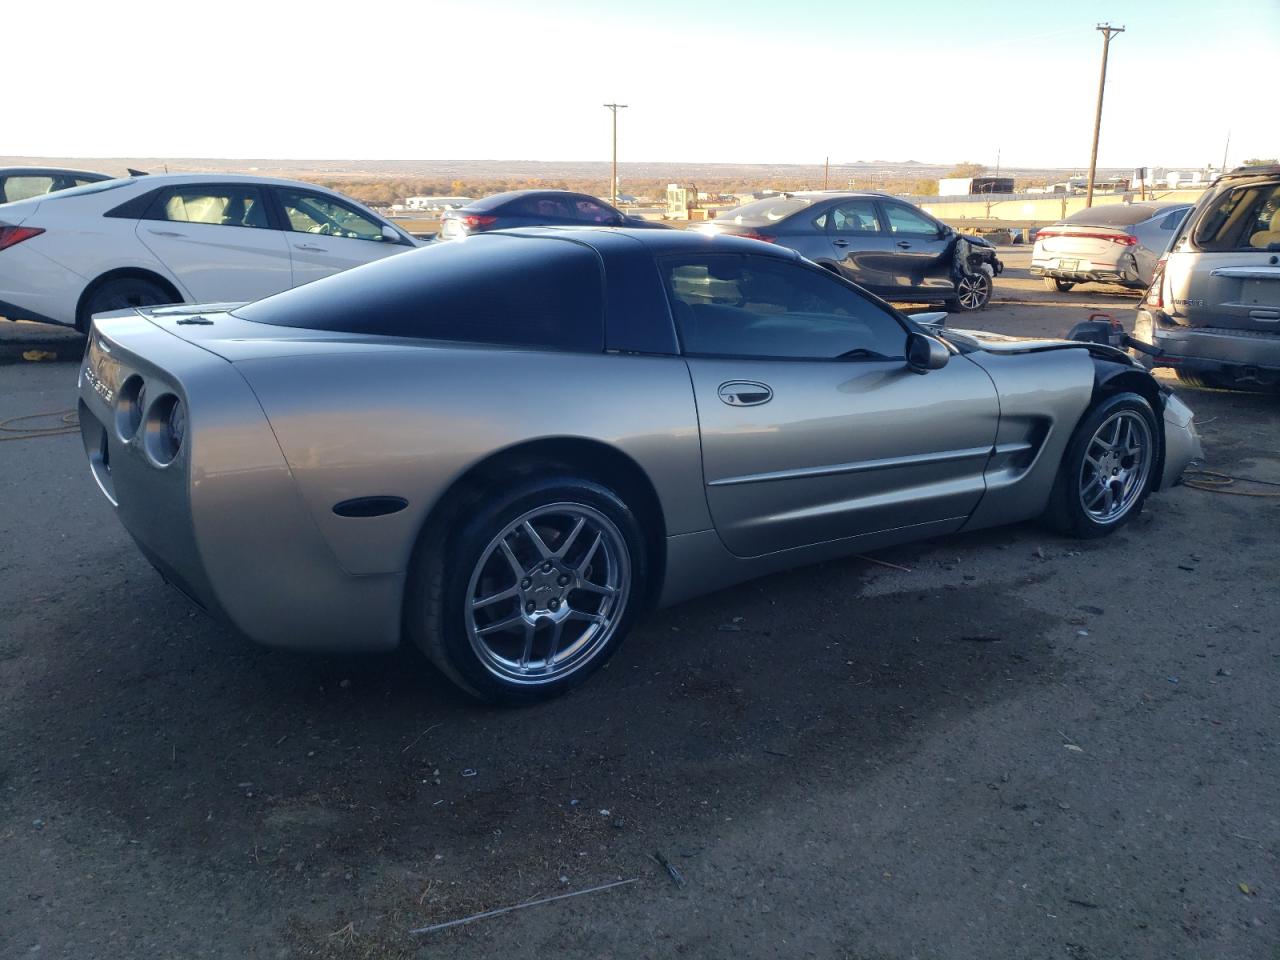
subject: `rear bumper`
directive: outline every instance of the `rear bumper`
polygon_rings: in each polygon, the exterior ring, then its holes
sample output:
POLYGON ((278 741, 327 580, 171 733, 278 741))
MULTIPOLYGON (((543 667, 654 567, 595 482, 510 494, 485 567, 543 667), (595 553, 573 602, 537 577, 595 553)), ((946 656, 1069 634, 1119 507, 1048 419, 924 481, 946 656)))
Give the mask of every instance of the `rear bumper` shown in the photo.
POLYGON ((79 379, 81 431, 92 474, 136 544, 163 577, 205 610, 260 644, 314 651, 367 651, 391 649, 399 643, 404 575, 355 576, 342 567, 312 520, 257 399, 239 372, 225 360, 184 341, 140 317, 117 314, 97 317, 79 379), (149 414, 144 410, 136 430, 125 413, 130 379, 142 377, 147 405, 161 401, 167 392, 176 395, 187 408, 187 436, 173 461, 160 466, 147 448, 149 414))
POLYGON ((20 243, 0 252, 0 316, 18 320, 28 320, 74 326, 76 305, 85 286, 84 278, 53 261, 28 244, 39 243, 41 237, 20 243))
POLYGON ((1150 360, 1155 366, 1166 366, 1198 371, 1250 368, 1271 372, 1280 372, 1280 332, 1236 330, 1219 327, 1188 327, 1173 323, 1162 311, 1143 309, 1138 310, 1134 334, 1136 339, 1149 343, 1158 351, 1150 360))
MULTIPOLYGON (((1096 282, 1137 283, 1140 279, 1136 264, 1130 256, 1122 255, 1113 261, 1094 258, 1080 257, 1073 268, 1065 269, 1059 264, 1063 258, 1055 256, 1034 257, 1030 269, 1031 275, 1075 282, 1096 282)), ((1064 258, 1070 260, 1076 258, 1064 258)))

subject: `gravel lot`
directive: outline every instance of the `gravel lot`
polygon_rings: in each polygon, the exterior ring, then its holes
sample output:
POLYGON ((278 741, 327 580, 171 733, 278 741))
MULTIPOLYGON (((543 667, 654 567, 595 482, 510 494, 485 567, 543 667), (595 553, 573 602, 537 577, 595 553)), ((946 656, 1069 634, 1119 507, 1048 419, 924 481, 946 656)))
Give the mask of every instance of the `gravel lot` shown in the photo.
MULTIPOLYGON (((672 957, 973 958, 1271 958, 1280 956, 1280 761, 1279 757, 1280 500, 1221 495, 1180 487, 1152 498, 1141 518, 1111 539, 1080 544, 1028 524, 877 553, 905 571, 857 558, 771 577, 649 616, 607 668, 574 696, 516 713, 474 706, 428 672, 413 653, 329 660, 258 649, 195 612, 148 568, 91 482, 77 435, 0 443, 0 956, 77 958, 672 957), (417 938, 410 928, 635 876, 639 882, 417 938), (678 888, 652 855, 674 863, 687 882, 678 888)), ((1189 390, 1211 468, 1280 482, 1280 396, 1189 390)), ((1013 333, 1059 334, 1097 305, 1130 319, 1136 295, 1091 285, 1052 295, 1025 274, 1027 253, 1011 247, 993 308, 957 323, 1013 333)), ((0 365, 0 419, 72 407, 74 362, 0 365)))

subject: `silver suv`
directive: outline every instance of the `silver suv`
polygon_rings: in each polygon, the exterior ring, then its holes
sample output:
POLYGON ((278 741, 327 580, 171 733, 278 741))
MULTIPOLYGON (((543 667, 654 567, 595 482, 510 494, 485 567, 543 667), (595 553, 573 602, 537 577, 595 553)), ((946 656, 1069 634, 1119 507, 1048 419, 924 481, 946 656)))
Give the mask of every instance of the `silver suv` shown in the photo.
POLYGON ((1150 348, 1142 350, 1150 364, 1172 367, 1182 381, 1209 386, 1280 386, 1280 166, 1240 167, 1215 181, 1173 237, 1138 312, 1134 338, 1150 348))

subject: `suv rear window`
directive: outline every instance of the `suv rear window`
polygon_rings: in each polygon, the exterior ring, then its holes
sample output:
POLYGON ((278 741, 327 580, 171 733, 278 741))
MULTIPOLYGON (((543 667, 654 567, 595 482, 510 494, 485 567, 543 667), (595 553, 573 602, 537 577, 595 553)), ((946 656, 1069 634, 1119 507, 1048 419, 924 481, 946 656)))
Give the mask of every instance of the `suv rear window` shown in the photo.
POLYGON ((1261 249, 1265 250, 1280 247, 1280 182, 1264 182, 1240 186, 1229 190, 1213 200, 1200 218, 1194 230, 1193 238, 1196 245, 1205 251, 1219 251, 1261 249))
POLYGON ((237 309, 235 315, 250 321, 281 326, 383 336, 543 347, 586 352, 603 351, 603 287, 601 263, 593 248, 565 239, 493 235, 470 237, 464 242, 444 243, 390 257, 289 290, 237 309))

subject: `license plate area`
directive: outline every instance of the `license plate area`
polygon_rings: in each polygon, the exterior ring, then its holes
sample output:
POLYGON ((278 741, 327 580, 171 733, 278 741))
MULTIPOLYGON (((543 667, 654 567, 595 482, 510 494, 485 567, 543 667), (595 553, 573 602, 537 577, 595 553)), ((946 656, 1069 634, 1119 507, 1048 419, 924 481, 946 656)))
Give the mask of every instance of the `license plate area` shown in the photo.
POLYGON ((1059 259, 1057 269, 1065 271, 1076 271, 1079 267, 1079 259, 1059 259))
POLYGON ((1246 304, 1280 309, 1280 277, 1276 280, 1262 279, 1251 279, 1243 281, 1241 301, 1246 304))

